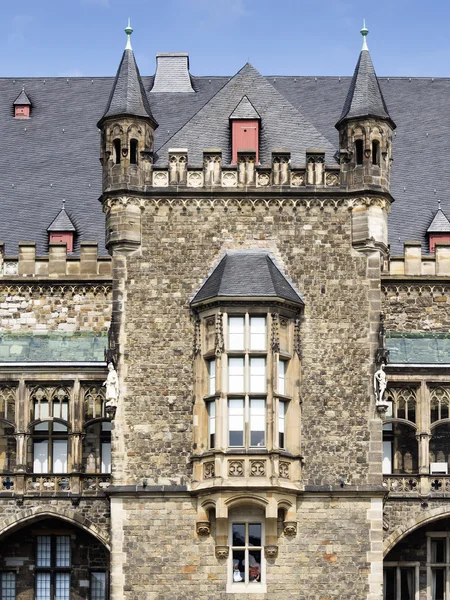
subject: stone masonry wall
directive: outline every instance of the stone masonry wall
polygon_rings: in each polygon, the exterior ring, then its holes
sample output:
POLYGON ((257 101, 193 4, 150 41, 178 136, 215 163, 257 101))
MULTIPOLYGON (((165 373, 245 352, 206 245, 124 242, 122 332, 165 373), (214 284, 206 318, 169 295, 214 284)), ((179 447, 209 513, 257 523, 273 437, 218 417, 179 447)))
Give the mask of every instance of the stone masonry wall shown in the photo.
MULTIPOLYGON (((114 498, 113 503, 120 503, 124 535, 117 531, 123 542, 122 553, 123 563, 117 563, 117 579, 123 576, 122 587, 114 586, 113 600, 191 600, 237 600, 245 595, 226 593, 228 559, 216 559, 214 549, 214 522, 211 537, 198 537, 195 532, 196 500, 185 496, 157 498, 142 495, 137 498, 114 498)), ((370 524, 368 518, 372 500, 360 498, 328 498, 323 497, 305 498, 298 504, 298 531, 296 536, 286 537, 279 522, 278 558, 266 560, 267 594, 244 594, 253 600, 284 600, 289 597, 299 600, 361 600, 368 597, 368 574, 370 570, 370 524)), ((369 597, 381 599, 381 583, 377 595, 369 597)), ((115 577, 113 556, 113 583, 115 577)))
POLYGON ((351 213, 346 209, 336 209, 329 206, 291 209, 237 206, 180 210, 161 205, 158 209, 147 206, 142 214, 142 248, 127 257, 124 357, 127 368, 124 389, 123 407, 125 420, 122 443, 125 452, 116 455, 113 461, 122 475, 122 483, 134 484, 147 476, 149 484, 184 483, 189 475, 189 457, 192 449, 193 345, 193 325, 189 309, 189 300, 226 249, 266 248, 273 252, 281 266, 305 297, 305 314, 301 329, 302 349, 302 371, 301 394, 303 400, 302 443, 305 459, 304 478, 307 483, 336 484, 342 474, 347 483, 363 484, 368 482, 369 443, 370 434, 368 424, 373 415, 369 394, 372 359, 369 338, 369 290, 378 297, 379 283, 369 285, 366 257, 353 249, 351 243, 351 213))
POLYGON ((58 286, 53 283, 46 286, 25 285, 24 286, 0 284, 0 332, 27 332, 31 333, 52 331, 71 332, 78 331, 99 332, 109 330, 111 310, 110 286, 107 284, 95 286, 58 286))
POLYGON ((450 331, 450 286, 438 283, 434 285, 414 283, 403 284, 399 282, 384 283, 382 296, 383 310, 385 317, 385 326, 387 330, 408 332, 417 331, 425 331, 446 332, 450 331))

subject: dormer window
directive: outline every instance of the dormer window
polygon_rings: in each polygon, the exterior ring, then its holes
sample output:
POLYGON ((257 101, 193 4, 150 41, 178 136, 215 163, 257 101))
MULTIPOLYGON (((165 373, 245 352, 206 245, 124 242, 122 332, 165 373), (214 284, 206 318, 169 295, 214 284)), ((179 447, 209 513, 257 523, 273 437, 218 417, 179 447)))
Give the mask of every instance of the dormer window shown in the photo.
POLYGON ((29 98, 26 93, 24 88, 22 88, 22 91, 14 102, 14 114, 15 118, 29 118, 31 111, 31 102, 29 98))
POLYGON ((246 95, 244 96, 230 116, 232 139, 232 163, 237 165, 238 159, 238 153, 254 153, 256 156, 256 164, 259 160, 259 135, 260 117, 256 110, 246 95))
POLYGON ((450 222, 446 216, 441 209, 439 202, 439 207, 427 231, 427 233, 429 238, 430 252, 435 252, 435 245, 441 243, 450 243, 450 222))
POLYGON ((63 200, 63 204, 62 208, 47 230, 49 234, 49 243, 66 243, 67 252, 73 252, 74 238, 74 234, 76 233, 76 229, 65 209, 63 200))

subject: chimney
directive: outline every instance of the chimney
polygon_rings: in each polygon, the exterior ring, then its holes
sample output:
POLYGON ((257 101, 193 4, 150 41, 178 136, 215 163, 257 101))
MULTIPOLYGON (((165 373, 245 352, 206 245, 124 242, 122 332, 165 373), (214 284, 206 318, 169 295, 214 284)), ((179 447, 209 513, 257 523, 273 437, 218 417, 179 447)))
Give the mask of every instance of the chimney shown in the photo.
POLYGON ((176 53, 175 52, 156 53, 156 72, 152 90, 150 91, 155 93, 162 92, 166 93, 171 92, 177 93, 194 92, 191 82, 189 71, 189 58, 188 53, 176 53))

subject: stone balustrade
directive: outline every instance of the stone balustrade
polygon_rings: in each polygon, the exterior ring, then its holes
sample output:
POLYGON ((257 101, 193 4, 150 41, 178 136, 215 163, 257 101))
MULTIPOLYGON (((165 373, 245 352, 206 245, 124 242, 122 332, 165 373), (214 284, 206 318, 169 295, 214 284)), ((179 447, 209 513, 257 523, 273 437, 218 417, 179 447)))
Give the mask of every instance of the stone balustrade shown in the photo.
POLYGON ((11 494, 19 496, 26 495, 68 495, 103 495, 105 491, 111 484, 111 475, 107 474, 16 474, 15 473, 0 475, 0 496, 3 494, 11 494))
POLYGON ((96 276, 111 277, 111 259, 107 256, 98 256, 98 243, 81 242, 79 256, 68 256, 66 243, 49 243, 49 254, 44 256, 36 256, 36 243, 22 242, 19 246, 18 256, 5 256, 4 245, 0 243, 0 278, 29 277, 57 278, 74 276, 78 278, 87 277, 91 279, 96 276))
POLYGON ((383 477, 383 487, 388 491, 391 496, 401 497, 414 495, 425 496, 429 494, 441 494, 450 495, 450 476, 422 475, 408 475, 403 474, 399 475, 389 475, 383 477))

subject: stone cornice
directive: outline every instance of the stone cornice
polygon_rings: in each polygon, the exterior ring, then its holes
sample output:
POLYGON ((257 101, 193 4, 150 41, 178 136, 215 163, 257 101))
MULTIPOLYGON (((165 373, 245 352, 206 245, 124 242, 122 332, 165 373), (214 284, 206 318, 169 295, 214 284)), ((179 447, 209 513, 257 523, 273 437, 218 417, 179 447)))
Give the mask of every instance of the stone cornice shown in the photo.
POLYGON ((135 206, 143 209, 150 207, 157 209, 164 207, 183 210, 192 209, 207 209, 211 210, 218 208, 225 210, 235 208, 239 210, 246 208, 253 210, 257 208, 272 209, 278 210, 304 208, 308 210, 315 208, 324 209, 330 207, 335 210, 342 209, 350 210, 360 207, 367 207, 376 206, 389 212, 391 201, 389 195, 378 195, 374 194, 357 196, 340 194, 335 196, 329 195, 293 195, 283 191, 284 197, 275 197, 258 195, 253 196, 248 193, 244 195, 223 196, 214 193, 203 197, 183 197, 178 193, 168 196, 157 196, 107 195, 103 202, 103 209, 106 213, 114 206, 135 206))

